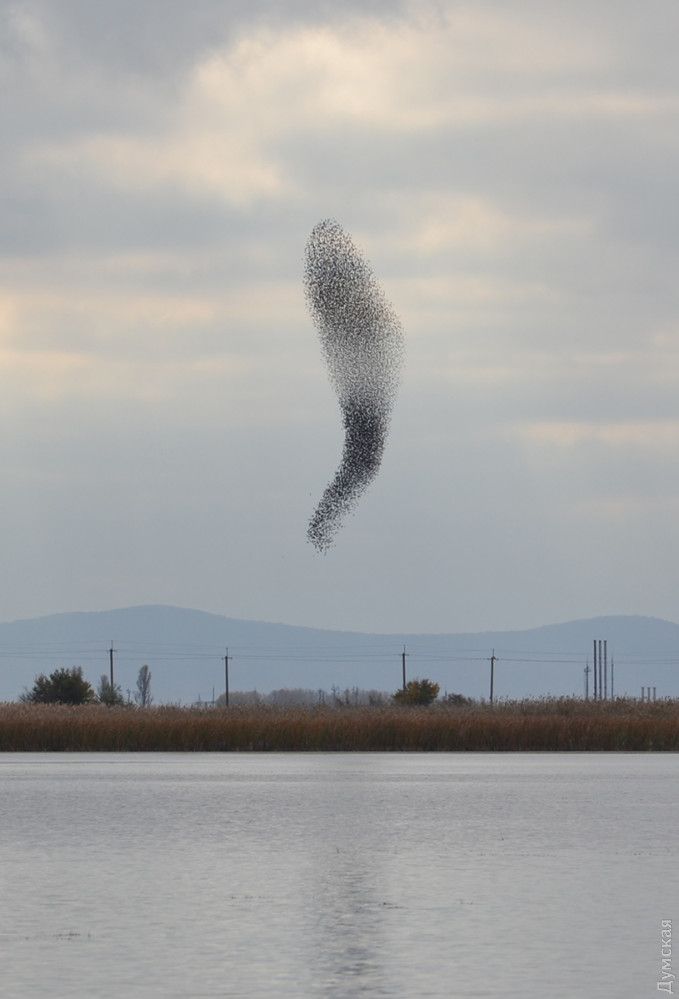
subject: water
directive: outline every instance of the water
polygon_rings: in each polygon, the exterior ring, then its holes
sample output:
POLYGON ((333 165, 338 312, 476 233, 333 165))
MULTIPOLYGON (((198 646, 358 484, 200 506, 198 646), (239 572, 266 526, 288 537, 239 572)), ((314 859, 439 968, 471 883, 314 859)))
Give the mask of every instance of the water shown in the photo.
POLYGON ((409 997, 631 997, 660 996, 660 920, 679 917, 677 756, 673 755, 561 754, 5 754, 0 756, 0 991, 7 997, 102 997, 409 997))

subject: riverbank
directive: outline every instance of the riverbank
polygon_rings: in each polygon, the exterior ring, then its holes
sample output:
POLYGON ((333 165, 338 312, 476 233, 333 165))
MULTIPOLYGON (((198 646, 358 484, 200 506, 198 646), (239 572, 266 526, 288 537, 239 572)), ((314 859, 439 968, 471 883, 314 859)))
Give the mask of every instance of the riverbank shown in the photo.
POLYGON ((72 706, 60 705, 0 704, 0 751, 481 751, 679 751, 679 700, 645 703, 622 699, 601 703, 565 699, 524 701, 458 706, 351 708, 261 708, 200 709, 175 707, 156 707, 142 710, 132 707, 109 708, 99 705, 72 706))

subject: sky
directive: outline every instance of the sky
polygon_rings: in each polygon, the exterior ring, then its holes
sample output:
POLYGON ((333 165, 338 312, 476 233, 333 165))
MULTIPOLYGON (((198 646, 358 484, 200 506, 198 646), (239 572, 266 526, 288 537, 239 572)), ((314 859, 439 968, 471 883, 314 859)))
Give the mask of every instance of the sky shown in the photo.
POLYGON ((105 6, 86 0, 0 0, 0 392, 3 552, 0 619, 164 602, 244 618, 365 631, 468 631, 527 627, 601 614, 648 614, 678 620, 679 418, 679 63, 676 58, 679 10, 675 0, 539 2, 307 2, 123 0, 105 6), (404 329, 405 360, 382 469, 325 556, 306 540, 307 523, 339 460, 343 436, 339 412, 301 286, 304 248, 310 229, 326 216, 337 219, 368 259, 404 329))

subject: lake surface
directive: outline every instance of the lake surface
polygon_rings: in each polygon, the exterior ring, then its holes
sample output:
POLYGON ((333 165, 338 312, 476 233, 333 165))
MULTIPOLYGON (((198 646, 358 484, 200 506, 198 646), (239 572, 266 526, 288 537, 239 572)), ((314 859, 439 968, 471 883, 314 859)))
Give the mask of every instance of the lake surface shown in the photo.
MULTIPOLYGON (((660 995, 660 922, 679 916, 679 755, 638 754, 242 754, 0 754, 0 992, 8 997, 102 997, 407 997, 640 998, 660 995)), ((679 973, 679 943, 673 972, 679 973)))

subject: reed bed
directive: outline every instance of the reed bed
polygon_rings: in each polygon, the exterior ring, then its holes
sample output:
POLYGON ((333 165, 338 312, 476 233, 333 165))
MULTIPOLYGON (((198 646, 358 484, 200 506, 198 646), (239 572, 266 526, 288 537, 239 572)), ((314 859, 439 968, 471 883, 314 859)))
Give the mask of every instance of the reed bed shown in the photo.
POLYGON ((142 710, 130 707, 0 704, 0 751, 528 751, 679 751, 679 701, 644 703, 621 699, 600 704, 569 699, 545 699, 489 704, 477 703, 460 707, 436 705, 426 708, 400 707, 287 708, 255 707, 203 710, 175 707, 159 707, 142 710))

